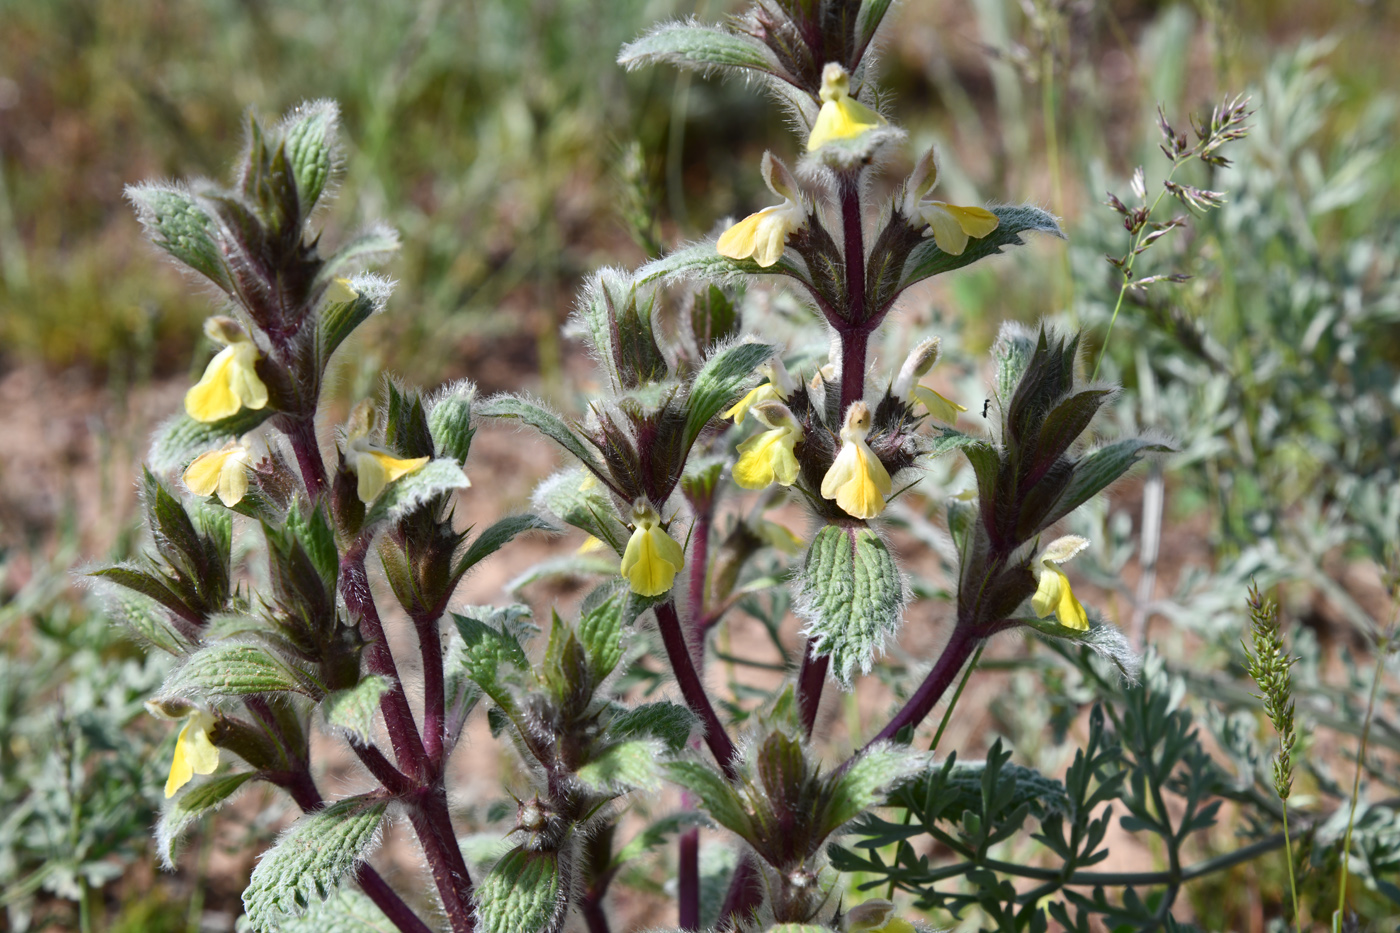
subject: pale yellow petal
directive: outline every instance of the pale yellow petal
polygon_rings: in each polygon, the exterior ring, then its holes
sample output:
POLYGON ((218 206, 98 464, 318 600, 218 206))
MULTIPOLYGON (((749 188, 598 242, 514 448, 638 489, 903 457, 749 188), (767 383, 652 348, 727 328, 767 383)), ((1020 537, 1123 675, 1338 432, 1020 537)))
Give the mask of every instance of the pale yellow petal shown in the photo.
POLYGON ((869 108, 848 96, 844 96, 823 103, 807 143, 807 150, 811 152, 832 141, 856 137, 883 123, 883 118, 869 108))
POLYGON ((929 223, 932 235, 938 248, 949 255, 961 255, 965 250, 969 237, 955 217, 942 204, 936 203, 922 205, 922 217, 929 223))
POLYGON ((857 454, 853 444, 848 443, 843 446, 832 465, 824 476, 820 491, 823 497, 829 499, 835 499, 838 491, 850 481, 855 473, 857 461, 857 454))
POLYGON ((382 491, 388 480, 383 466, 372 453, 363 452, 354 455, 351 464, 357 474, 357 495, 361 502, 367 504, 373 501, 382 491))
POLYGON ((892 490, 892 482, 885 467, 862 440, 852 440, 845 443, 835 462, 824 478, 821 491, 825 498, 832 499, 849 515, 862 519, 873 518, 884 510, 886 497, 892 490))
POLYGON ((997 229, 999 225, 999 218, 990 211, 979 207, 969 207, 944 204, 944 208, 956 220, 963 231, 972 237, 979 238, 986 237, 997 229))
POLYGON ((932 417, 939 421, 952 425, 956 424, 959 412, 966 412, 967 408, 948 399, 932 389, 925 386, 916 386, 912 391, 915 399, 924 405, 932 417))
POLYGON ((766 268, 776 264, 784 252, 786 238, 789 232, 789 225, 782 216, 765 217, 756 231, 756 244, 753 257, 759 266, 766 268))
POLYGON ((177 791, 192 779, 193 769, 187 754, 186 744, 183 738, 189 727, 187 723, 177 740, 164 794, 167 799, 173 797, 177 791))
POLYGON ((230 346, 222 350, 211 359, 201 379, 188 390, 185 399, 186 412, 192 418, 203 423, 212 423, 236 414, 242 403, 232 387, 229 372, 234 363, 235 347, 230 346))
POLYGON ((239 397, 243 406, 253 410, 259 410, 266 406, 268 399, 268 390, 256 372, 255 364, 259 356, 255 345, 246 341, 230 347, 235 351, 229 374, 231 390, 239 397))
POLYGON ((750 215, 735 224, 722 233, 716 243, 716 249, 719 254, 728 258, 739 260, 749 258, 755 251, 760 223, 771 208, 765 209, 750 215))
POLYGON ((764 489, 774 481, 773 448, 780 445, 780 435, 786 432, 774 431, 764 431, 741 443, 737 449, 740 456, 734 467, 733 474, 736 484, 745 489, 753 490, 764 489))
POLYGON ((386 483, 395 481, 421 468, 429 462, 430 457, 425 456, 416 458, 402 459, 395 458, 386 453, 378 451, 371 451, 370 456, 374 458, 384 470, 386 483))
POLYGON ((725 419, 733 419, 736 424, 741 423, 751 407, 759 402, 782 399, 778 388, 771 383, 763 383, 753 389, 740 399, 734 406, 722 413, 721 417, 725 419))
POLYGON ((199 712, 192 715, 187 719, 178 736, 171 767, 165 788, 165 797, 170 798, 196 774, 210 774, 218 767, 219 751, 211 742, 207 729, 214 722, 213 717, 206 713, 199 712))
POLYGON ((230 455, 230 451, 224 450, 208 451, 194 459, 185 470, 182 477, 185 484, 190 491, 198 496, 206 497, 214 493, 219 486, 224 465, 230 455))
POLYGON ((1032 599, 1032 608, 1040 618, 1055 615, 1060 625, 1081 631, 1087 631, 1089 627, 1085 611, 1072 592, 1068 578, 1059 568, 1048 562, 1042 562, 1037 591, 1032 599))
POLYGON ((628 578, 631 590, 642 596, 658 596, 670 590, 677 572, 683 567, 684 559, 680 546, 660 526, 643 524, 638 526, 629 540, 620 567, 621 573, 628 578))
POLYGON ((218 485, 218 494, 221 501, 226 507, 232 508, 243 498, 247 491, 249 484, 244 456, 235 451, 230 453, 225 459, 219 474, 218 485))

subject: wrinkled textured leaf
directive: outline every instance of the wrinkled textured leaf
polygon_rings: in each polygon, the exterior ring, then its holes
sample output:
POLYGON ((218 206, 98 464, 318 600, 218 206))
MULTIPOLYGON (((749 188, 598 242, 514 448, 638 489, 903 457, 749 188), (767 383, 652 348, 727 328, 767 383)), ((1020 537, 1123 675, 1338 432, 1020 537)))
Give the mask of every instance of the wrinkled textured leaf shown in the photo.
POLYGON ((624 711, 615 716, 609 724, 609 733, 617 737, 642 736, 651 736, 661 740, 671 753, 679 752, 686 744, 698 721, 694 714, 684 706, 669 702, 661 701, 642 705, 624 711))
POLYGON ((906 781, 926 770, 931 760, 929 754, 889 743, 883 743, 872 747, 853 761, 849 767, 835 778, 831 791, 831 801, 824 814, 824 824, 820 829, 821 835, 828 835, 871 808, 881 804, 888 793, 906 781))
POLYGON ((285 918, 302 915, 316 902, 326 900, 366 856, 376 841, 388 802, 363 795, 341 800, 297 820, 260 859, 243 894, 243 905, 255 929, 268 932, 285 918))
POLYGON ((683 281, 700 280, 712 283, 731 283, 741 281, 749 277, 763 275, 787 275, 805 284, 809 281, 802 261, 796 253, 788 251, 773 266, 763 267, 751 259, 737 260, 722 256, 716 251, 715 240, 704 240, 689 246, 682 247, 663 257, 648 263, 635 272, 633 281, 639 286, 658 281, 670 284, 683 281))
POLYGON ((758 365, 771 358, 775 351, 773 346, 760 343, 738 343, 710 357, 695 377, 687 404, 685 432, 683 449, 688 450, 700 433, 718 413, 729 405, 754 381, 754 371, 758 365))
POLYGON ((158 473, 167 473, 183 469, 198 455, 208 450, 218 448, 229 439, 246 434, 277 413, 269 407, 258 410, 243 409, 228 418, 212 423, 199 422, 182 413, 164 422, 155 432, 148 455, 148 468, 158 473))
POLYGON ((357 686, 329 693, 322 702, 322 711, 328 725, 348 732, 358 738, 360 742, 368 744, 372 738, 373 724, 382 697, 392 689, 393 681, 382 675, 365 676, 357 686))
POLYGON ((504 856, 476 888, 475 897, 482 933, 535 933, 549 929, 568 903, 562 893, 558 874, 557 857, 554 853, 531 853, 517 846, 504 856))
POLYGON ((578 623, 578 636, 586 652, 591 676, 595 684, 600 682, 612 672, 621 659, 624 652, 622 640, 623 614, 627 595, 617 592, 585 612, 578 623))
POLYGON ((475 386, 467 380, 461 380, 446 387, 434 396, 429 404, 428 424, 437 456, 451 457, 461 463, 466 463, 475 431, 472 425, 472 408, 475 397, 475 386))
POLYGON ((173 672, 162 687, 161 694, 196 699, 243 696, 261 693, 304 691, 301 680, 288 664, 261 646, 243 642, 219 642, 194 653, 185 664, 173 672))
POLYGON ((333 101, 320 100, 302 105, 289 115, 284 138, 285 153, 294 177, 303 217, 308 216, 323 192, 332 170, 335 132, 338 120, 338 107, 333 101))
POLYGON ((667 63, 683 68, 705 72, 717 69, 733 70, 744 69, 776 74, 779 68, 773 53, 758 39, 690 21, 665 23, 623 47, 617 62, 632 70, 648 65, 667 63))
POLYGON ((576 771, 577 779, 595 792, 620 794, 632 790, 656 791, 661 787, 659 761, 663 751, 660 743, 654 740, 633 740, 614 744, 576 771))
POLYGON ((419 469, 387 485, 383 491, 373 502, 367 511, 364 524, 368 527, 381 523, 399 521, 439 495, 470 486, 470 482, 461 467, 455 460, 440 458, 432 460, 419 469))
POLYGON ((901 625, 905 596, 901 575, 884 542, 868 527, 847 528, 829 525, 821 529, 814 538, 801 574, 798 611, 807 624, 804 630, 811 637, 813 652, 832 657, 831 672, 845 689, 850 687, 855 672, 869 673, 876 655, 883 652, 886 639, 893 636, 901 625))
POLYGON ((568 470, 548 478, 538 486, 532 500, 535 509, 555 516, 567 524, 582 530, 606 544, 620 558, 631 534, 617 517, 615 508, 605 489, 583 470, 568 470))
POLYGON ((152 242, 178 260, 206 277, 226 291, 231 289, 230 279, 217 243, 217 225, 189 191, 181 187, 152 184, 128 186, 126 193, 135 206, 140 220, 152 242))
POLYGON ((240 790, 248 781, 256 776, 256 772, 240 772, 213 776, 189 784, 163 807, 156 830, 157 851, 164 867, 173 870, 180 838, 190 824, 205 814, 216 810, 240 790))
POLYGON ((366 894, 356 888, 343 888, 335 894, 313 906, 302 916, 284 921, 278 925, 276 933, 398 933, 399 928, 386 917, 366 894))

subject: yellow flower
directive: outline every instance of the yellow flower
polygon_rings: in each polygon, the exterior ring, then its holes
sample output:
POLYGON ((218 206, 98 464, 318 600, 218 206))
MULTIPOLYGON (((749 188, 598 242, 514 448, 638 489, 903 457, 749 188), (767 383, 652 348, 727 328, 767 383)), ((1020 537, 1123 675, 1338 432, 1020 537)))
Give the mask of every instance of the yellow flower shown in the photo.
POLYGON ((242 443, 231 441, 218 450, 205 452, 193 460, 183 473, 183 479, 187 487, 196 495, 206 497, 216 492, 225 506, 232 508, 243 498, 248 488, 248 471, 251 459, 249 448, 242 443))
POLYGON ((866 442, 871 423, 870 413, 866 403, 859 401, 852 404, 846 414, 845 423, 840 432, 842 446, 834 462, 823 479, 821 493, 824 498, 834 499, 839 507, 854 518, 867 519, 877 516, 885 508, 885 497, 892 492, 892 483, 888 472, 866 442))
POLYGON ((337 277, 327 286, 324 297, 326 301, 333 303, 347 303, 356 299, 360 294, 352 286, 349 279, 344 277, 337 277))
POLYGON ((750 410, 769 429, 755 435, 738 446, 740 457, 733 470, 734 479, 740 487, 753 490, 766 488, 775 481, 784 486, 792 486, 799 474, 799 466, 794 453, 795 445, 803 440, 803 430, 787 407, 780 402, 766 401, 754 405, 750 410))
POLYGON ((846 915, 846 933, 915 933, 915 928, 911 923, 894 915, 895 905, 888 900, 880 899, 873 899, 853 907, 846 915))
POLYGON ((782 204, 767 207, 746 217, 723 232, 717 240, 716 249, 720 255, 737 260, 746 259, 752 256, 759 266, 766 268, 775 264, 783 254, 787 236, 806 224, 806 209, 801 201, 798 186, 785 166, 770 153, 765 153, 762 164, 762 172, 768 188, 784 200, 782 204))
POLYGON ((931 148, 920 160, 907 182, 902 211, 912 224, 927 224, 929 229, 924 231, 924 236, 932 235, 939 249, 951 255, 962 255, 970 238, 984 238, 999 227, 999 217, 984 208, 958 206, 925 197, 938 183, 938 168, 931 148))
POLYGON ((819 96, 823 102, 807 143, 807 151, 812 152, 831 141, 856 137, 887 122, 881 116, 849 95, 849 74, 838 64, 828 62, 823 71, 823 81, 819 96))
POLYGON ((661 595, 670 590, 676 575, 684 566, 684 556, 681 546, 660 526, 660 517, 645 498, 639 498, 634 504, 632 512, 635 529, 628 542, 621 563, 620 572, 627 577, 632 591, 646 597, 661 595))
POLYGON ((367 401, 360 403, 352 413, 347 431, 345 456, 348 467, 358 477, 357 494, 362 503, 368 504, 380 495, 387 485, 423 467, 431 458, 426 456, 406 459, 398 459, 374 445, 368 437, 373 428, 374 408, 367 401))
POLYGON ((204 423, 215 422, 234 415, 243 407, 256 410, 265 407, 268 401, 268 390, 257 374, 255 366, 260 356, 257 346, 236 322, 226 317, 213 317, 206 321, 204 329, 209 338, 226 345, 209 363, 200 381, 188 390, 185 399, 185 408, 190 417, 204 423))
POLYGON ((170 798, 182 787, 191 780, 194 774, 207 775, 213 773, 219 765, 219 750, 211 741, 209 729, 217 722, 212 715, 202 710, 196 710, 187 717, 178 737, 165 790, 165 798, 170 798))
POLYGON ((1040 564, 1038 588, 1032 599, 1032 608, 1038 616, 1044 618, 1053 614, 1061 626, 1080 631, 1089 631, 1089 625, 1085 609, 1073 594, 1069 581, 1058 565, 1069 560, 1089 545, 1089 541, 1080 536, 1063 536, 1050 544, 1036 557, 1040 564))
POLYGON ((958 413, 968 411, 965 407, 948 399, 929 387, 918 385, 918 380, 928 373, 938 361, 941 345, 941 338, 933 337, 920 343, 911 351, 891 388, 891 394, 908 404, 916 401, 923 404, 935 419, 950 424, 956 424, 958 413))
POLYGON ((741 423, 748 412, 754 405, 768 401, 786 401, 796 389, 796 384, 780 359, 776 359, 760 365, 757 370, 767 377, 768 381, 757 386, 740 399, 735 405, 722 413, 721 417, 725 419, 733 419, 736 424, 741 423))

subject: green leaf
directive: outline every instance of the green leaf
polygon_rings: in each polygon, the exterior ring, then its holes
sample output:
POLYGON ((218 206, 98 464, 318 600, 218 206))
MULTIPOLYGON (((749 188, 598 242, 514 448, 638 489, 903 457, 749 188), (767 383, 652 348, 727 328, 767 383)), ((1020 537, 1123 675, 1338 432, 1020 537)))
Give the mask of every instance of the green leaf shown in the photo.
POLYGON ((1046 520, 1047 525, 1059 520, 1118 480, 1147 453, 1170 453, 1174 449, 1168 445, 1139 438, 1130 438, 1113 443, 1087 454, 1075 463, 1069 482, 1046 520))
POLYGON ((445 387, 429 401, 428 424, 437 456, 451 457, 461 463, 466 464, 475 430, 472 426, 472 407, 475 397, 475 386, 467 380, 461 380, 445 387))
POLYGON ((198 455, 221 446, 228 440, 249 432, 277 413, 270 406, 259 410, 243 409, 228 418, 212 423, 199 422, 182 413, 164 422, 155 432, 148 456, 148 465, 151 470, 162 474, 182 470, 198 455))
POLYGON ((173 624, 167 610, 151 597, 133 591, 117 590, 113 596, 120 619, 143 641, 176 656, 182 656, 190 647, 177 627, 173 624))
POLYGON ((700 799, 702 806, 716 822, 744 838, 752 841, 754 830, 750 815, 731 784, 720 774, 708 766, 695 761, 675 761, 665 764, 666 773, 671 780, 696 794, 700 799))
POLYGON ((163 867, 173 870, 180 838, 191 823, 207 813, 217 810, 251 779, 257 776, 255 772, 238 772, 214 776, 188 784, 182 791, 164 804, 156 830, 157 850, 163 867))
POLYGON ((494 553, 521 533, 533 530, 553 532, 558 531, 552 525, 535 515, 527 513, 501 519, 494 523, 474 539, 463 554, 454 570, 454 576, 459 577, 482 560, 494 553))
POLYGON ((286 525, 301 546, 328 588, 333 590, 339 575, 339 553, 336 545, 334 533, 324 508, 316 506, 310 515, 302 515, 302 505, 294 503, 286 518, 286 525))
POLYGON ((549 929, 567 905, 567 899, 562 892, 558 873, 557 854, 550 852, 531 853, 518 845, 502 858, 476 888, 475 897, 481 933, 536 933, 549 929))
POLYGON ((374 224, 358 233, 342 245, 330 256, 325 259, 314 281, 313 290, 327 288, 335 278, 345 277, 352 273, 361 272, 370 266, 383 261, 400 249, 400 240, 396 229, 384 224, 374 224))
POLYGON ((622 640, 623 612, 626 602, 626 594, 618 592, 605 599, 602 603, 583 614, 578 626, 578 636, 586 652, 591 676, 595 684, 600 682, 612 672, 620 661, 624 651, 622 640))
POLYGON ((673 22, 659 25, 643 36, 624 46, 617 61, 630 71, 644 66, 666 63, 685 69, 707 72, 715 70, 753 70, 776 75, 782 70, 772 52, 756 38, 692 22, 673 22))
POLYGON ((541 406, 518 397, 509 395, 498 395, 487 400, 478 407, 478 413, 485 417, 520 420, 554 440, 577 458, 594 473, 603 476, 608 475, 591 450, 560 418, 541 406))
POLYGON ((827 525, 816 534, 800 575, 800 615, 808 622, 804 631, 810 636, 814 652, 832 657, 832 675, 848 689, 855 671, 869 674, 876 654, 883 652, 886 639, 893 636, 901 624, 905 595, 899 571, 884 542, 868 527, 849 528, 827 525))
MULTIPOLYGON (((587 473, 580 469, 562 471, 543 481, 537 488, 532 500, 535 509, 558 517, 564 523, 580 529, 608 545, 616 555, 621 556, 631 534, 617 517, 615 507, 604 489, 587 473)), ((615 572, 615 567, 603 572, 615 572)))
POLYGON ((749 277, 764 275, 787 275, 810 287, 810 282, 800 258, 795 252, 785 252, 774 265, 765 267, 751 259, 737 260, 722 256, 716 250, 715 241, 706 239, 643 265, 634 275, 633 281, 638 287, 660 281, 668 284, 696 280, 717 284, 726 284, 744 281, 749 277))
POLYGON ((387 801, 367 795, 344 799, 299 819, 258 862, 243 896, 244 909, 256 930, 274 930, 282 920, 304 914, 314 902, 326 900, 366 856, 375 843, 388 805, 387 801))
POLYGON ((463 663, 467 676, 499 705, 505 708, 512 707, 513 701, 500 679, 502 664, 511 664, 521 670, 528 670, 530 665, 521 645, 513 635, 500 631, 474 618, 454 613, 452 617, 463 640, 463 663))
POLYGON ((200 614, 185 601, 183 597, 172 590, 162 579, 142 569, 124 565, 103 568, 93 571, 90 576, 111 582, 150 599, 169 609, 184 618, 197 624, 202 620, 200 614))
POLYGON ((208 278, 225 291, 232 291, 231 281, 218 245, 218 228, 216 222, 200 205, 194 195, 184 188, 147 183, 127 187, 126 194, 136 207, 139 218, 149 238, 159 247, 181 262, 208 278))
POLYGON ((337 349, 352 332, 375 312, 381 304, 372 294, 360 293, 347 302, 328 302, 318 316, 318 352, 322 367, 328 363, 337 349))
POLYGON ((301 678, 283 661, 261 646, 244 642, 220 642, 208 646, 192 655, 186 663, 171 674, 161 689, 160 694, 199 699, 242 696, 275 692, 307 692, 301 678))
POLYGON ((605 794, 621 794, 633 790, 658 791, 661 786, 658 758, 664 753, 660 742, 653 740, 632 740, 609 746, 599 755, 577 770, 576 775, 579 781, 596 793, 605 794))
POLYGON ((453 459, 439 458, 430 461, 422 467, 387 485, 367 510, 363 526, 369 527, 382 523, 396 523, 438 496, 470 486, 470 482, 460 465, 453 459))
POLYGON ((304 915, 284 921, 277 926, 277 933, 399 933, 399 928, 386 917, 368 896, 357 888, 343 888, 324 901, 312 905, 304 915))
POLYGON ((381 675, 367 675, 354 687, 330 692, 322 702, 322 711, 328 725, 348 732, 363 744, 369 744, 372 738, 374 719, 383 696, 393 688, 393 680, 381 675))
POLYGON ((334 139, 338 121, 338 107, 333 101, 321 100, 303 104, 290 114, 285 125, 284 148, 296 185, 302 218, 309 216, 324 190, 332 170, 334 150, 334 139))
POLYGON ((892 0, 862 0, 856 19, 855 35, 856 47, 863 52, 873 39, 892 3, 892 0))
POLYGON ((768 344, 744 342, 733 345, 711 356, 696 375, 686 405, 686 420, 683 449, 688 451, 698 436, 719 412, 733 403, 752 381, 756 367, 773 356, 776 348, 768 344))
POLYGON ((543 581, 562 581, 599 576, 616 577, 619 568, 617 558, 568 555, 536 563, 505 584, 505 591, 517 597, 526 586, 543 581))
POLYGON ((945 427, 935 427, 935 431, 940 432, 931 436, 928 448, 925 452, 928 457, 936 457, 954 450, 962 449, 973 445, 986 443, 985 438, 960 432, 954 429, 945 427))
POLYGON ((889 743, 883 743, 873 747, 852 761, 844 771, 833 773, 828 806, 823 814, 823 824, 818 831, 823 837, 834 832, 872 807, 880 805, 888 793, 906 781, 927 770, 931 762, 929 754, 889 743))
POLYGON ((608 726, 609 734, 619 738, 638 736, 652 736, 662 741, 669 752, 676 753, 685 747, 698 721, 694 714, 684 706, 666 701, 661 701, 640 705, 621 712, 612 718, 608 726))
POLYGON ((1064 235, 1055 217, 1041 209, 1029 206, 1003 206, 990 209, 1000 220, 998 228, 987 237, 971 239, 962 254, 954 256, 939 249, 931 236, 913 250, 906 261, 904 272, 899 288, 903 290, 924 279, 961 268, 986 257, 1000 253, 1005 247, 1024 245, 1023 233, 1044 233, 1063 239, 1064 235))

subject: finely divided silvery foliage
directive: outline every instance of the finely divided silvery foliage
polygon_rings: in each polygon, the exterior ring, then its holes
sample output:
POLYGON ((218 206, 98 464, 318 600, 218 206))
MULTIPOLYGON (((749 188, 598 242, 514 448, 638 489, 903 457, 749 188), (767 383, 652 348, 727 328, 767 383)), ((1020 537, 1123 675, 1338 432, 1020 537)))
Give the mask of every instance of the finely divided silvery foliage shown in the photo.
MULTIPOLYGON (((939 360, 939 334, 924 335, 900 366, 877 363, 871 347, 911 286, 1024 244, 1030 233, 1063 237, 1057 218, 1034 206, 979 208, 934 200, 939 168, 932 152, 882 201, 871 183, 907 139, 881 110, 871 52, 891 4, 877 0, 763 0, 724 25, 664 24, 621 50, 627 67, 660 64, 750 76, 787 108, 798 136, 796 173, 769 153, 760 170, 780 203, 635 270, 601 269, 584 286, 571 329, 588 343, 602 378, 577 419, 519 393, 480 399, 466 382, 428 393, 386 379, 379 405, 357 405, 325 457, 321 391, 334 353, 367 318, 387 308, 394 283, 361 270, 396 247, 392 232, 375 227, 328 253, 311 221, 338 170, 335 106, 309 103, 272 126, 254 120, 233 182, 137 185, 129 194, 154 243, 214 287, 226 310, 205 329, 223 348, 154 442, 142 489, 151 546, 140 558, 93 573, 133 631, 177 662, 147 708, 180 726, 157 837, 168 860, 188 826, 256 781, 281 789, 305 811, 261 858, 242 900, 253 930, 348 929, 558 931, 577 916, 593 933, 608 929, 608 888, 630 860, 677 835, 679 928, 701 926, 700 823, 721 829, 740 853, 713 920, 724 927, 901 931, 911 927, 878 903, 847 914, 841 871, 861 871, 955 915, 974 907, 993 929, 1089 928, 1091 916, 1131 929, 1167 928, 1182 884, 1281 845, 1271 836, 1203 865, 1185 866, 1181 846, 1212 824, 1226 793, 1274 815, 1272 800, 1232 786, 1201 744, 1172 677, 1152 663, 1143 677, 1124 636, 1075 596, 1061 566, 1092 543, 1057 531, 1144 458, 1174 449, 1159 436, 1095 437, 1094 427, 1118 388, 1088 377, 1082 332, 1006 326, 993 349, 985 433, 962 429, 958 404, 919 382, 939 360), (1013 763, 1001 746, 972 766, 909 748, 912 734, 997 634, 1034 633, 1100 694, 1085 746, 1062 781, 1013 763), (897 637, 912 590, 882 526, 889 505, 921 482, 936 457, 965 460, 973 488, 940 490, 955 585, 944 645, 920 682, 901 685, 902 706, 848 759, 823 763, 813 734, 827 680, 850 691, 897 637), (532 570, 596 578, 575 617, 536 620, 525 606, 452 607, 462 576, 520 534, 565 526, 586 532, 593 553, 532 570), (469 867, 449 807, 449 761, 472 714, 518 755, 527 789, 493 864, 469 867), (523 427, 556 442, 569 465, 536 491, 537 511, 469 532, 472 434, 483 419, 523 427), (789 605, 803 621, 805 642, 789 679, 754 710, 721 702, 704 680, 709 634, 741 603, 775 633, 789 605), (431 892, 396 891, 367 861, 388 820, 410 825, 433 883, 431 892), (1090 870, 1107 857, 1108 802, 1126 809, 1123 828, 1159 836, 1171 868, 1141 875, 1090 870), (339 741, 375 782, 369 791, 325 801, 310 735, 319 727, 339 741), (772 340, 749 294, 755 284, 787 288, 809 320, 810 347, 772 340), (691 813, 658 821, 616 847, 629 808, 670 785, 691 813), (993 847, 1028 836, 1029 818, 1058 867, 1005 863, 993 847), (649 652, 665 667, 683 702, 635 700, 649 652), (421 682, 404 680, 386 626, 409 625, 421 656, 421 682), (785 496, 808 513, 805 541, 762 514, 785 496), (937 868, 908 842, 919 835, 941 842, 959 861, 937 868), (720 502, 761 489, 760 507, 723 525, 720 502), (257 575, 234 558, 234 533, 259 537, 257 575), (903 824, 871 815, 887 802, 910 814, 903 824), (388 586, 373 585, 372 554, 388 586)), ((1241 136, 1244 107, 1232 103, 1168 157, 1218 164, 1220 146, 1241 136)), ((1127 209, 1133 251, 1119 263, 1127 289, 1134 257, 1169 228, 1127 209)), ((1165 190, 1191 209, 1218 205, 1219 193, 1170 180, 1165 190)))

